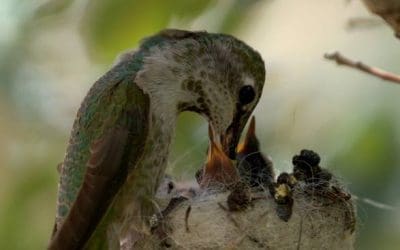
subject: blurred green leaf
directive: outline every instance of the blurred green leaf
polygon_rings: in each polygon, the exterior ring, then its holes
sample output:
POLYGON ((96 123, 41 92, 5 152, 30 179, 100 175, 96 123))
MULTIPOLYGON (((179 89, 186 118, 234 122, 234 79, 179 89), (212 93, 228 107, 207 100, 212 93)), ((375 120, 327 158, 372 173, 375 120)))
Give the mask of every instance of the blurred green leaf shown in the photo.
POLYGON ((397 147, 396 130, 394 122, 390 114, 382 113, 374 117, 372 120, 363 122, 363 126, 357 127, 360 130, 358 138, 348 150, 333 160, 332 166, 340 166, 342 172, 352 180, 356 187, 370 194, 378 194, 384 192, 385 189, 382 187, 389 185, 386 181, 393 173, 397 164, 397 159, 396 155, 399 150, 397 147))
POLYGON ((15 169, 9 175, 13 179, 12 188, 8 193, 9 198, 2 201, 2 206, 0 212, 1 223, 0 230, 0 249, 44 249, 51 234, 51 229, 47 226, 51 224, 52 216, 47 213, 55 214, 55 197, 56 191, 54 184, 55 171, 49 171, 49 168, 44 168, 38 165, 29 168, 15 169))
POLYGON ((166 27, 170 21, 172 17, 184 19, 190 19, 200 14, 206 8, 210 5, 211 0, 182 0, 164 1, 150 0, 142 1, 112 0, 92 0, 89 4, 82 23, 82 28, 84 36, 87 40, 87 46, 91 56, 96 59, 103 61, 112 61, 116 55, 127 49, 135 46, 142 38, 150 35, 166 27))

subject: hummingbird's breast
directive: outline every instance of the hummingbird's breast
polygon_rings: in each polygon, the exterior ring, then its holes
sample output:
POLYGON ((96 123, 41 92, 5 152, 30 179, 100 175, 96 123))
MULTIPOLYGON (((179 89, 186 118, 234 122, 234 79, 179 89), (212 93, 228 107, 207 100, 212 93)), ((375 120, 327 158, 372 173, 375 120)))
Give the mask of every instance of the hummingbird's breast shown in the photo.
MULTIPOLYGON (((114 202, 114 207, 119 215, 116 221, 119 229, 119 235, 124 235, 124 232, 132 231, 132 227, 138 227, 137 230, 142 231, 146 221, 154 212, 154 197, 163 177, 167 165, 171 142, 175 131, 175 123, 176 117, 168 117, 152 112, 150 119, 150 125, 147 139, 142 157, 135 167, 128 176, 125 183, 118 194, 114 202)), ((177 115, 173 112, 175 116, 177 115)))

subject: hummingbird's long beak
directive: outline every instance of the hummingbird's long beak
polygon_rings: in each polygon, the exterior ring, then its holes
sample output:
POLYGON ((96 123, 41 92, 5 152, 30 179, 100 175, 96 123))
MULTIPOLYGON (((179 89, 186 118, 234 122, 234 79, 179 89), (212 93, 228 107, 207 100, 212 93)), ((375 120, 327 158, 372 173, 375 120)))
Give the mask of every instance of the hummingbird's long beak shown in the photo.
POLYGON ((222 150, 220 145, 217 145, 211 138, 210 143, 210 145, 208 154, 207 159, 207 165, 216 165, 223 166, 230 165, 232 164, 230 159, 227 156, 222 150))
POLYGON ((249 117, 250 114, 248 112, 244 112, 240 107, 238 107, 233 120, 231 124, 226 131, 225 134, 221 135, 221 141, 223 150, 231 159, 235 160, 237 152, 236 153, 237 146, 239 142, 241 134, 249 117))
POLYGON ((218 136, 212 128, 213 127, 209 126, 208 130, 210 142, 209 146, 208 151, 207 163, 212 162, 226 162, 230 161, 229 157, 224 153, 223 147, 221 143, 221 137, 218 136))

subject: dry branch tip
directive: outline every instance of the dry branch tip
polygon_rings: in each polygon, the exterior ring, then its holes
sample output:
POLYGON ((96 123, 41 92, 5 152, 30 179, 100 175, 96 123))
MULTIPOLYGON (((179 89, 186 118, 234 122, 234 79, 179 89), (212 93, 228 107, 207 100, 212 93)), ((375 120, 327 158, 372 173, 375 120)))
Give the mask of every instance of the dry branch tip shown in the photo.
POLYGON ((381 79, 387 81, 394 83, 400 84, 400 76, 390 72, 374 67, 368 65, 360 61, 355 61, 344 56, 338 52, 336 51, 337 52, 330 53, 326 53, 324 54, 324 58, 328 60, 334 61, 338 64, 336 65, 341 65, 356 69, 357 69, 366 73, 372 75, 381 79))

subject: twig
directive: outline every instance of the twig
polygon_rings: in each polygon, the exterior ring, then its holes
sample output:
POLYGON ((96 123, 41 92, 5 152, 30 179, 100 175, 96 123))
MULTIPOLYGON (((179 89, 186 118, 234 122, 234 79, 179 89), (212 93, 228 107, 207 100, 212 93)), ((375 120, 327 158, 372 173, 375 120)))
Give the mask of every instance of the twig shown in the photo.
POLYGON ((348 20, 346 24, 346 28, 349 30, 364 29, 368 29, 377 27, 384 24, 381 20, 377 18, 361 17, 355 17, 348 19, 348 20))
POLYGON ((378 201, 372 200, 373 199, 359 197, 355 195, 352 195, 353 199, 356 201, 364 202, 365 203, 371 206, 376 208, 385 210, 394 211, 398 210, 397 208, 391 205, 386 204, 378 201))
POLYGON ((165 218, 168 215, 179 205, 183 202, 189 199, 183 196, 179 196, 177 197, 173 197, 170 201, 167 206, 160 214, 161 218, 165 218))
POLYGON ((301 216, 300 221, 301 219, 300 226, 299 235, 298 239, 297 250, 300 250, 301 242, 302 233, 303 225, 303 216, 301 216))
POLYGON ((341 55, 338 51, 333 53, 326 53, 324 56, 325 59, 331 60, 335 61, 338 65, 343 65, 360 70, 369 74, 373 75, 386 81, 389 81, 395 83, 400 84, 400 75, 397 75, 390 72, 385 71, 381 69, 369 66, 363 63, 358 61, 354 61, 341 55))
POLYGON ((189 205, 185 213, 185 224, 186 232, 190 233, 188 232, 190 232, 189 225, 188 221, 191 210, 191 206, 189 205))

